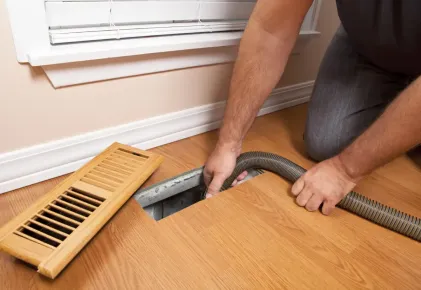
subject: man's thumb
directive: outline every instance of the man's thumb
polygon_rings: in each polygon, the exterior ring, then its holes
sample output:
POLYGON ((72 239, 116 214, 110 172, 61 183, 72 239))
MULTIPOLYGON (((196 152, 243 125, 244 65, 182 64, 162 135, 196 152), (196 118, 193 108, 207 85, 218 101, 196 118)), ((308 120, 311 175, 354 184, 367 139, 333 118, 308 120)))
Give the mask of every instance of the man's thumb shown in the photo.
POLYGON ((224 178, 222 175, 215 175, 212 180, 208 187, 206 197, 207 198, 217 194, 219 191, 225 179, 224 178))

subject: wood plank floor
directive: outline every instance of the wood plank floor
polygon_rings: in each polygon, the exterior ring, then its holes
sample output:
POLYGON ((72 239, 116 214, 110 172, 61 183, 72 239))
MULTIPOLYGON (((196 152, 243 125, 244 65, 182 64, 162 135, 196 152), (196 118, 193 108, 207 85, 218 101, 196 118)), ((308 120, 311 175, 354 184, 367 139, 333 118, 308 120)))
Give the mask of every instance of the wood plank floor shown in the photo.
MULTIPOLYGON (((4 289, 123 289, 127 288, 148 289, 152 288, 181 289, 246 289, 288 288, 299 289, 341 289, 346 288, 421 289, 421 244, 373 224, 337 208, 331 217, 327 217, 318 212, 308 212, 296 205, 289 193, 291 184, 270 173, 266 173, 211 199, 200 202, 159 222, 152 221, 133 199, 129 200, 113 218, 53 282, 39 275, 27 265, 5 254, 0 252, 0 276, 4 289)), ((406 155, 377 170, 359 184, 357 190, 369 197, 417 216, 421 218, 421 185, 420 154, 414 151, 410 158, 406 155)), ((306 110, 306 106, 302 105, 258 118, 245 140, 244 151, 257 150, 278 153, 307 168, 311 167, 312 162, 306 158, 302 138, 306 110)), ((214 131, 150 150, 165 156, 165 161, 144 186, 151 184, 203 165, 216 140, 214 131)), ((5 194, 0 195, 0 226, 27 207, 65 177, 61 177, 5 194)))

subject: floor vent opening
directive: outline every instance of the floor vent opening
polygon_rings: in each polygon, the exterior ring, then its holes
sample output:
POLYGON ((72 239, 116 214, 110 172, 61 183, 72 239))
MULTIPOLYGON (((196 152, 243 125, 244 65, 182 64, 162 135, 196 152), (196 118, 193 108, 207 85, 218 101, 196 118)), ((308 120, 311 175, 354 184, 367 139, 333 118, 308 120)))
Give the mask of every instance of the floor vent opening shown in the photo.
MULTIPOLYGON (((168 182, 164 181, 147 189, 137 192, 134 196, 137 201, 140 205, 144 204, 146 191, 152 191, 159 192, 160 195, 169 197, 163 199, 155 198, 159 200, 147 206, 143 207, 149 216, 155 220, 158 221, 184 209, 200 201, 205 188, 200 181, 200 175, 201 171, 197 169, 197 172, 191 176, 188 174, 184 178, 181 176, 170 179, 168 182)), ((263 173, 263 170, 251 170, 246 177, 241 183, 245 182, 263 173)))

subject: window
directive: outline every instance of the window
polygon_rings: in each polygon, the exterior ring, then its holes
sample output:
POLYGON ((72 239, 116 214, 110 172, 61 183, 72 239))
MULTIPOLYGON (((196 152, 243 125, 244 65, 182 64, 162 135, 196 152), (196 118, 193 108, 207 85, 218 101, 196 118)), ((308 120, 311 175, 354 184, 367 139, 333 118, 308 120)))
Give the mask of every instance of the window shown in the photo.
MULTIPOLYGON (((93 0, 6 0, 17 54, 18 62, 28 62, 34 66, 50 66, 46 71, 58 73, 56 65, 70 63, 138 55, 153 55, 157 59, 157 53, 170 53, 179 52, 177 63, 183 57, 189 58, 190 67, 196 63, 185 51, 194 51, 194 58, 198 60, 201 56, 196 50, 202 50, 207 56, 207 62, 199 61, 197 65, 210 64, 209 48, 213 48, 221 56, 221 48, 226 48, 228 56, 214 58, 214 63, 233 58, 232 47, 237 45, 257 0, 93 0)), ((315 27, 320 0, 315 0, 302 25, 301 35, 317 34, 315 27)), ((132 66, 130 76, 135 73, 132 66)), ((161 70, 165 70, 165 65, 161 65, 161 70)))

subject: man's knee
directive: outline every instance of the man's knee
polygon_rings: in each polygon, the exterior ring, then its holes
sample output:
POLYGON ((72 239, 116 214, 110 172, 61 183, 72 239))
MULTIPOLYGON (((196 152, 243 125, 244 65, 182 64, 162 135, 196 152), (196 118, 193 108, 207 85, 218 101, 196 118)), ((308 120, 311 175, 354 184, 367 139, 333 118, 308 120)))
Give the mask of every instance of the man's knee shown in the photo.
POLYGON ((307 153, 313 160, 318 161, 322 161, 330 158, 338 154, 344 148, 344 144, 341 144, 340 140, 341 138, 337 134, 333 134, 330 131, 329 134, 312 134, 312 132, 306 132, 304 137, 305 145, 307 153))

